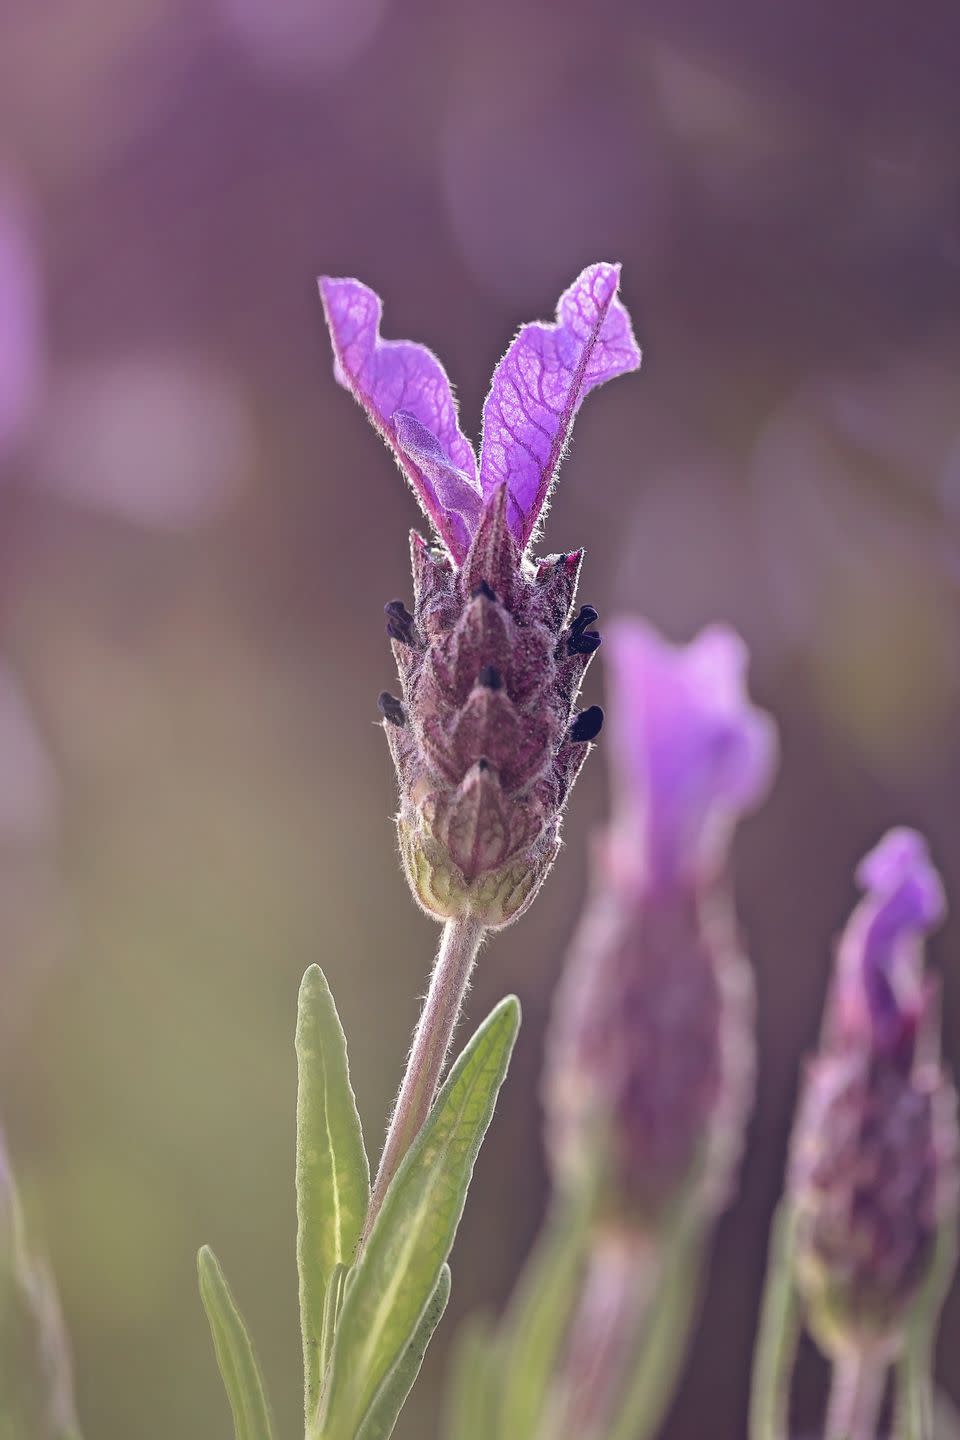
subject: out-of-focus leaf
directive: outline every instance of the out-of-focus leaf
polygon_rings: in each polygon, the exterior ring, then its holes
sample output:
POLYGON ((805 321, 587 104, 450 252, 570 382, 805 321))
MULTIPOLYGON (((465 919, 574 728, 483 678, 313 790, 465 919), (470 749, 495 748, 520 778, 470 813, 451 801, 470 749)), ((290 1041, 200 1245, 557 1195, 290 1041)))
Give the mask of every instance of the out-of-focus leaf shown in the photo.
POLYGON ((608 1430, 609 1440, 650 1440, 659 1430, 673 1396, 688 1351, 691 1333, 698 1313, 706 1238, 700 1217, 683 1212, 679 1215, 666 1239, 659 1279, 651 1308, 644 1320, 639 1351, 632 1367, 618 1413, 608 1430))
POLYGON ((19 1197, 0 1134, 0 1440, 81 1440, 75 1413, 69 1346, 53 1275, 48 1265, 29 1246, 19 1197))
POLYGON ((499 1396, 496 1382, 498 1350, 491 1320, 486 1316, 474 1315, 467 1320, 458 1334, 454 1349, 446 1409, 446 1424, 443 1433, 447 1440, 498 1440, 500 1432, 496 1422, 499 1396))
POLYGON ((434 1290, 453 1243, 477 1155, 507 1069, 520 1020, 519 1002, 509 996, 487 1017, 456 1062, 418 1136, 401 1163, 353 1273, 340 1316, 319 1427, 326 1440, 352 1440, 376 1393, 407 1347, 434 1290))
POLYGON ((358 1431, 357 1440, 387 1440, 392 1433, 401 1409, 417 1377, 429 1342, 444 1313, 450 1295, 451 1277, 450 1267, 446 1264, 442 1267, 437 1285, 406 1349, 382 1385, 358 1431))
POLYGON ((897 1368, 896 1385, 896 1416, 895 1433, 899 1440, 935 1440, 935 1418, 933 1378, 935 1344, 940 1312, 951 1282, 957 1262, 957 1239, 953 1218, 941 1225, 928 1277, 914 1304, 907 1331, 905 1346, 897 1368))
POLYGON ((369 1166, 353 1091, 350 1084, 346 1041, 328 984, 319 966, 313 964, 305 973, 300 989, 296 1038, 298 1077, 296 1168, 297 1222, 297 1254, 304 1364, 304 1404, 308 1424, 317 1411, 325 1358, 323 1354, 324 1302, 331 1274, 337 1264, 350 1265, 365 1222, 370 1194, 369 1166))
POLYGON ((764 1295, 754 1352, 749 1419, 749 1440, 785 1440, 789 1433, 789 1406, 792 1378, 801 1326, 801 1309, 793 1278, 794 1213, 786 1202, 781 1202, 775 1215, 771 1231, 764 1295))
POLYGON ((499 1433, 505 1436, 535 1436, 543 1418, 558 1355, 577 1296, 592 1198, 586 1191, 581 1197, 556 1204, 525 1268, 504 1321, 499 1340, 499 1433))
POLYGON ((249 1336, 218 1262, 211 1249, 205 1246, 198 1253, 198 1267, 200 1291, 210 1326, 218 1364, 232 1410, 236 1440, 272 1440, 272 1430, 266 1392, 249 1336))

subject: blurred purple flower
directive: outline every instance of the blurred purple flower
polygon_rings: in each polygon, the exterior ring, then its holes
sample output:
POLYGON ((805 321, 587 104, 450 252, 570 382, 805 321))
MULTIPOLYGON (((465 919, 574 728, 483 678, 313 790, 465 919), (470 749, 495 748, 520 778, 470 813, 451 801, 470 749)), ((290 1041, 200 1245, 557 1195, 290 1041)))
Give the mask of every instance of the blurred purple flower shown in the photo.
POLYGON ((922 941, 946 913, 943 888, 922 837, 910 829, 894 829, 862 862, 856 875, 868 893, 853 913, 841 941, 820 1052, 808 1066, 791 1143, 788 1196, 796 1217, 796 1272, 814 1334, 830 1354, 852 1345, 881 1346, 881 1356, 896 1354, 914 1296, 929 1270, 940 1225, 954 1224, 958 1206, 958 1140, 955 1091, 940 1065, 936 988, 924 975, 922 941))
POLYGON ((917 1037, 931 1002, 931 989, 924 976, 923 938, 943 920, 947 906, 942 881, 931 861, 925 839, 912 829, 899 828, 889 831, 857 868, 857 881, 868 892, 851 917, 839 947, 836 980, 828 1018, 830 1043, 839 1046, 861 1043, 872 1052, 910 1067, 917 1037))
POLYGON ((460 430, 451 386, 439 361, 426 347, 411 342, 382 340, 378 331, 383 307, 375 293, 356 280, 320 278, 320 290, 334 350, 336 377, 355 397, 394 452, 423 507, 458 565, 462 563, 479 525, 481 511, 502 484, 507 486, 509 527, 521 550, 527 546, 544 510, 579 405, 590 390, 616 376, 637 368, 641 358, 626 310, 617 297, 620 266, 602 263, 588 267, 559 299, 556 323, 524 325, 495 370, 483 414, 483 442, 479 466, 472 446, 460 430))
POLYGON ((681 1194, 711 1216, 723 1207, 732 1186, 753 1090, 753 989, 751 972, 737 939, 735 917, 721 872, 733 826, 739 815, 758 802, 772 781, 777 749, 773 719, 749 703, 745 690, 746 650, 736 633, 714 626, 685 647, 670 646, 638 620, 619 620, 612 625, 607 672, 614 775, 614 821, 596 845, 592 889, 558 994, 551 1027, 545 1095, 550 1151, 559 1181, 567 1184, 588 1172, 605 1137, 603 1201, 617 1217, 656 1226, 681 1194))
POLYGON ((324 72, 337 69, 351 62, 374 38, 387 10, 388 0, 219 0, 218 6, 224 23, 257 65, 309 77, 317 71, 324 72))
POLYGON ((617 853, 628 866, 640 866, 652 879, 667 882, 683 874, 712 873, 720 867, 734 823, 763 799, 771 783, 777 759, 777 733, 771 717, 750 703, 745 692, 746 649, 738 634, 720 625, 707 628, 687 646, 668 645, 651 626, 634 620, 616 622, 609 631, 608 648, 615 800, 614 833, 617 853))
POLYGON ((41 307, 39 274, 22 207, 12 187, 0 177, 0 460, 19 441, 32 414, 39 390, 42 368, 41 307))
POLYGON ((236 375, 187 350, 130 352, 109 360, 63 369, 50 395, 36 462, 36 483, 69 503, 157 530, 174 532, 195 529, 215 519, 251 479, 256 461, 256 436, 247 399, 236 375))

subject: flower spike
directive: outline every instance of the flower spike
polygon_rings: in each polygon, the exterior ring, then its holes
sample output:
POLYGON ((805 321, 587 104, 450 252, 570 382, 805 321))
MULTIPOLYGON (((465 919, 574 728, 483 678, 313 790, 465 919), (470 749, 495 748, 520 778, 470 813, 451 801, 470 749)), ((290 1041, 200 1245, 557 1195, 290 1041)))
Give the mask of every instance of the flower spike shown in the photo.
POLYGON ((960 1149, 954 1088, 938 1059, 936 985, 924 972, 923 941, 945 915, 944 890, 922 835, 900 827, 889 832, 860 865, 856 876, 867 892, 852 915, 841 939, 820 1050, 808 1065, 792 1136, 787 1194, 795 1219, 795 1273, 810 1329, 823 1350, 836 1359, 853 1350, 873 1354, 884 1366, 901 1351, 913 1309, 936 1262, 937 1237, 944 1226, 955 1227, 960 1197, 960 1149))
POLYGON ((627 312, 617 298, 619 266, 590 266, 560 299, 557 323, 525 325, 498 366, 484 410, 484 456, 478 477, 476 456, 460 430, 450 385, 438 359, 422 345, 380 338, 381 301, 357 280, 321 278, 320 289, 335 354, 335 371, 393 450, 446 550, 412 535, 413 610, 397 599, 385 606, 387 627, 400 677, 402 698, 383 691, 378 702, 400 785, 400 851, 415 899, 439 920, 476 919, 489 929, 510 923, 530 903, 557 853, 562 812, 573 782, 603 724, 600 707, 574 710, 581 681, 600 640, 596 610, 587 605, 572 619, 581 550, 532 561, 526 553, 581 400, 592 387, 640 364, 627 312))

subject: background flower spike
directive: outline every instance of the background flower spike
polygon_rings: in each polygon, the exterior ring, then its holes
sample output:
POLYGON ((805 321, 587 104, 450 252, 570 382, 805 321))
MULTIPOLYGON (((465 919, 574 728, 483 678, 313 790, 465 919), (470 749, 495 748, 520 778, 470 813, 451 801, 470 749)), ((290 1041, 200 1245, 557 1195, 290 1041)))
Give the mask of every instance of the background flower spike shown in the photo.
POLYGON ((835 1367, 827 1424, 829 1438, 873 1436, 890 1364, 900 1360, 901 1415, 911 1422, 906 1434, 929 1440, 932 1345, 939 1309, 955 1265, 955 1233, 960 1202, 960 1154, 955 1091, 939 1060, 936 993, 924 973, 923 939, 944 916, 944 891, 922 835, 907 829, 890 830, 856 872, 866 891, 841 937, 819 1052, 807 1067, 791 1141, 786 1200, 792 1214, 794 1273, 808 1329, 835 1367))

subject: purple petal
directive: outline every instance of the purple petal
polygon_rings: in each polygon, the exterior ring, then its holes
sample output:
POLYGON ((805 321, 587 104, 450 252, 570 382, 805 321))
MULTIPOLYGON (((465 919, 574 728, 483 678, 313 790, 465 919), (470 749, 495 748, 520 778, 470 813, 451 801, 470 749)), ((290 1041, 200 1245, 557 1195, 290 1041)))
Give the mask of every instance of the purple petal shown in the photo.
POLYGON ((609 627, 602 654, 606 657, 618 829, 637 847, 646 872, 661 879, 712 872, 722 860, 735 820, 761 802, 772 781, 777 759, 777 735, 771 717, 750 703, 745 690, 747 650, 737 633, 719 625, 704 630, 688 645, 674 647, 643 622, 622 620, 609 627))
POLYGON ((905 827, 890 830, 858 866, 857 879, 867 892, 850 919, 839 948, 837 985, 833 1009, 834 1025, 840 1035, 868 1035, 875 1050, 910 1061, 916 1033, 927 1008, 928 988, 924 974, 922 939, 941 922, 947 910, 944 889, 923 836, 905 827))
POLYGON ((446 373, 436 356, 425 346, 407 341, 385 341, 378 334, 383 304, 375 292, 354 279, 319 278, 319 288, 334 351, 336 379, 352 393, 395 454, 422 506, 458 564, 465 556, 471 533, 470 518, 479 515, 480 501, 476 457, 470 443, 459 429, 456 405, 446 373))
POLYGON ((431 482, 445 512, 463 519, 468 536, 472 536, 478 526, 481 507, 481 497, 475 480, 470 473, 453 466, 444 448, 436 436, 409 411, 399 410, 392 416, 397 450, 405 457, 431 482))
POLYGON ((484 409, 480 475, 485 498, 505 482, 511 499, 510 524, 521 547, 526 546, 543 511, 579 405, 589 391, 609 379, 640 367, 641 354, 634 338, 628 313, 617 297, 620 265, 601 263, 586 268, 560 298, 555 324, 534 323, 523 326, 495 371, 484 409))

